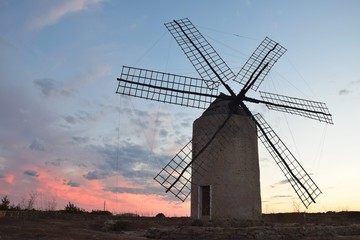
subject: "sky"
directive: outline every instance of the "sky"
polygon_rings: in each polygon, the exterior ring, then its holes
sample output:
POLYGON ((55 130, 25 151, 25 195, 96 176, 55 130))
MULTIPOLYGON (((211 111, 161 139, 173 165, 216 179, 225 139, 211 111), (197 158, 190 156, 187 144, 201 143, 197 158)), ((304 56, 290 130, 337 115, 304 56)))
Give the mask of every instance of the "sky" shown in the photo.
MULTIPOLYGON (((189 18, 236 74, 262 40, 267 36, 278 42, 288 50, 276 64, 262 84, 259 90, 317 101, 325 102, 333 115, 334 125, 328 125, 305 118, 267 110, 264 106, 248 104, 251 111, 261 113, 317 184, 322 191, 315 204, 306 209, 300 205, 298 199, 271 157, 259 142, 262 207, 264 213, 300 211, 315 212, 360 210, 360 161, 359 156, 360 114, 356 106, 360 101, 360 2, 355 0, 291 1, 280 0, 262 1, 242 0, 216 1, 152 1, 78 0, 48 1, 44 0, 26 1, 17 0, 13 1, 0 0, 0 197, 7 195, 15 205, 36 192, 36 208, 43 209, 53 198, 61 210, 69 201, 86 210, 103 209, 105 201, 107 210, 117 213, 131 212, 149 216, 161 212, 168 216, 190 216, 190 200, 183 202, 168 194, 152 178, 191 138, 192 122, 202 114, 201 110, 116 95, 117 81, 123 65, 155 70, 194 77, 199 76, 163 24, 176 19, 189 18)), ((240 85, 231 81, 230 86, 236 91, 240 90, 240 85)), ((250 92, 251 96, 259 97, 258 92, 250 92)))

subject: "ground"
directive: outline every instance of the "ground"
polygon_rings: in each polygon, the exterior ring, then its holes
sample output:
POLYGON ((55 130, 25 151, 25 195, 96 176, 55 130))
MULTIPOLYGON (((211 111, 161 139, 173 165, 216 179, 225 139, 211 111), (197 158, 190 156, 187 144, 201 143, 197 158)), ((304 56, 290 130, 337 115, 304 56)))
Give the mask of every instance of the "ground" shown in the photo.
POLYGON ((216 221, 201 221, 188 218, 144 217, 132 216, 109 216, 85 214, 71 214, 60 212, 41 212, 37 211, 5 212, 0 212, 0 239, 111 239, 137 240, 144 239, 246 239, 295 239, 318 240, 322 239, 345 240, 351 240, 360 239, 360 213, 354 212, 310 214, 297 213, 285 214, 271 214, 263 215, 261 221, 240 221, 236 220, 216 221))

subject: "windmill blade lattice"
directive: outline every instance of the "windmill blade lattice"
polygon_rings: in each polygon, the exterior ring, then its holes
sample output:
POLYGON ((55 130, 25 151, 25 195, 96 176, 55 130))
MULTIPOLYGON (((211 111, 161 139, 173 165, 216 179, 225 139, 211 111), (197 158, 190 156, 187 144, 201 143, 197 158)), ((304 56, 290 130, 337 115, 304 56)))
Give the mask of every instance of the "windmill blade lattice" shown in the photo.
POLYGON ((120 78, 118 78, 119 84, 116 93, 167 103, 168 103, 196 108, 205 109, 217 96, 217 89, 210 90, 206 85, 202 79, 193 78, 177 75, 143 69, 124 66, 120 78))
POLYGON ((267 123, 263 117, 259 114, 255 114, 254 117, 258 126, 258 135, 262 142, 269 152, 291 185, 302 202, 306 208, 313 202, 315 203, 315 200, 321 192, 321 191, 309 175, 300 164, 273 130, 267 123))
POLYGON ((257 48, 250 57, 241 69, 234 80, 235 81, 243 85, 245 85, 253 80, 256 75, 265 67, 264 69, 256 80, 250 88, 256 91, 272 67, 277 61, 287 50, 279 44, 267 37, 266 37, 257 48), (267 65, 265 68, 266 63, 267 65))
POLYGON ((190 21, 190 20, 186 18, 166 23, 165 25, 195 68, 199 74, 205 81, 210 89, 217 88, 221 83, 219 77, 225 82, 234 79, 235 75, 215 50, 203 36, 190 21), (214 81, 208 81, 209 79, 214 81))
POLYGON ((264 100, 266 105, 269 109, 298 115, 323 122, 333 124, 332 117, 325 103, 296 98, 265 92, 260 91, 261 98, 264 100))
POLYGON ((164 166, 160 172, 156 175, 154 179, 161 185, 166 189, 169 189, 169 191, 182 201, 185 201, 188 196, 190 195, 191 191, 191 171, 192 141, 190 140, 170 161, 166 166, 164 166), (178 179, 177 183, 173 185, 173 183, 178 179))

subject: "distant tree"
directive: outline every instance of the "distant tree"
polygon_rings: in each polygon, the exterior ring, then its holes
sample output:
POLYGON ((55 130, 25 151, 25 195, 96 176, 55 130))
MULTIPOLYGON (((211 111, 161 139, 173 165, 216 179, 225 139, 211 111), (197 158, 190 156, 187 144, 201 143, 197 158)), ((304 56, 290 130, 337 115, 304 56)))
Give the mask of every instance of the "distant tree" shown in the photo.
POLYGON ((38 193, 34 192, 30 192, 32 193, 29 193, 29 198, 27 199, 26 195, 23 196, 19 204, 20 209, 25 210, 35 210, 36 201, 38 197, 38 193))
POLYGON ((10 202, 10 201, 7 196, 5 196, 1 199, 0 210, 9 210, 10 202))
POLYGON ((45 203, 45 209, 43 210, 48 211, 55 211, 56 209, 57 204, 55 196, 54 198, 53 196, 51 200, 46 200, 45 203))
POLYGON ((21 210, 25 210, 27 208, 26 197, 27 196, 23 195, 20 202, 19 201, 19 206, 21 210))
POLYGON ((38 195, 36 192, 32 192, 29 194, 29 198, 27 202, 26 209, 29 210, 35 210, 35 205, 38 195))

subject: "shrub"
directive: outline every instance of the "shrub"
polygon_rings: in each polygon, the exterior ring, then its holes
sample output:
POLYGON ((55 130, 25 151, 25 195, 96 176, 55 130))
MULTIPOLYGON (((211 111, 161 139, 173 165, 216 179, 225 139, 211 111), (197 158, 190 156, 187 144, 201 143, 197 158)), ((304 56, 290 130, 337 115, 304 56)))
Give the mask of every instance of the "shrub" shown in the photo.
POLYGON ((166 217, 163 213, 159 213, 154 217, 159 218, 165 218, 166 217))
POLYGON ((121 213, 123 214, 119 214, 116 216, 123 217, 140 217, 140 215, 135 213, 121 213))
POLYGON ((98 215, 106 215, 111 216, 112 214, 112 213, 108 211, 97 210, 93 210, 92 209, 91 214, 98 215))
POLYGON ((65 206, 64 211, 70 213, 82 213, 86 212, 85 210, 78 207, 73 203, 70 202, 65 206))

